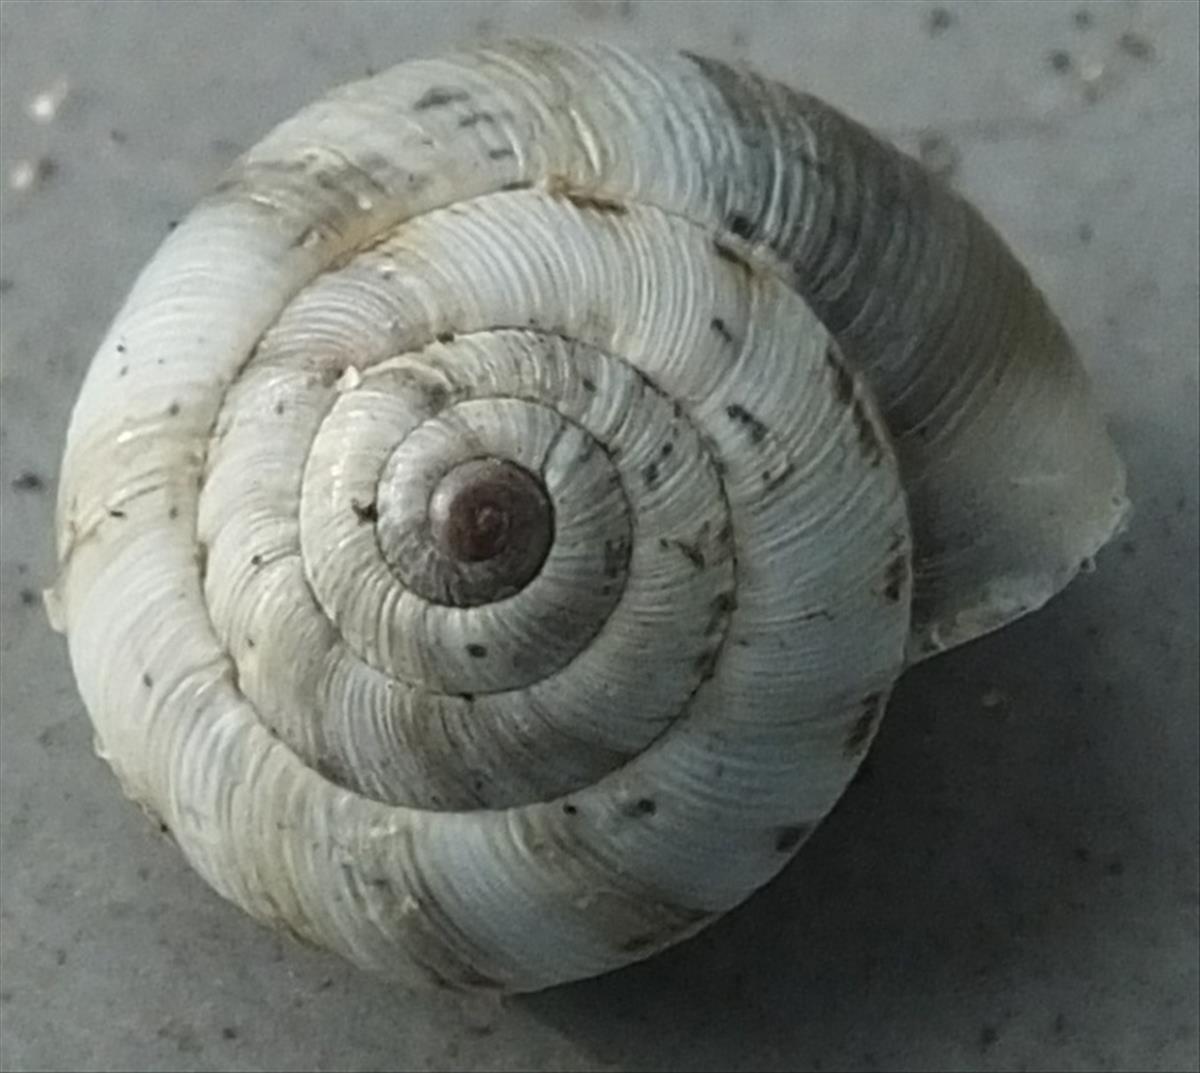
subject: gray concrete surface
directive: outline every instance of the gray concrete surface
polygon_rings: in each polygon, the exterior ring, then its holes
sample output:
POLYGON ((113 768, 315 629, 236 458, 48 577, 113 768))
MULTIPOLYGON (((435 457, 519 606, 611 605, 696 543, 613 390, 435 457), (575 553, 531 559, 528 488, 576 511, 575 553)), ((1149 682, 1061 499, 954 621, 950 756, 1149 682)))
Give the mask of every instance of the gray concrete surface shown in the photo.
POLYGON ((0 814, 0 1064, 5 1069, 1197 1069, 1198 816, 1197 725, 1198 5, 1102 3, 908 4, 640 3, 227 4, 5 3, 0 11, 2 206, 2 696, 0 814), (86 362, 134 275, 167 230, 240 149, 329 85, 452 43, 523 31, 661 41, 746 59, 843 107, 949 171, 1027 259, 1088 358, 1129 467, 1137 514, 1125 537, 1044 612, 915 672, 902 681, 867 770, 785 875, 700 939, 642 966, 587 983, 494 1006, 403 993, 272 935, 211 894, 130 804, 97 758, 60 640, 50 633, 35 593, 49 577, 53 496, 62 435, 86 362), (51 123, 35 123, 26 102, 65 75, 71 89, 51 123), (27 190, 10 188, 19 161, 41 161, 27 190))

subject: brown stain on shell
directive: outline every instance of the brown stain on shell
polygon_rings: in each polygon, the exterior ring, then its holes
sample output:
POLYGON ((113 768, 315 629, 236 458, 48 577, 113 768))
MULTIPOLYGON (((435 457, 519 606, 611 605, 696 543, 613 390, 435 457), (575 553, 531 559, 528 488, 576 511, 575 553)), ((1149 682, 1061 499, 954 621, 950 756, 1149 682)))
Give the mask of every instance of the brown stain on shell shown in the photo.
POLYGON ((565 178, 558 175, 551 175, 547 180, 545 186, 547 195, 565 200, 581 210, 620 216, 628 214, 628 206, 615 199, 605 197, 594 192, 582 190, 576 187, 565 178))
POLYGON ((444 107, 450 104, 464 102, 469 100, 469 94, 464 90, 452 87, 434 86, 424 93, 412 106, 414 111, 426 111, 432 109, 444 107))
POLYGON ((899 602, 909 578, 909 560, 907 552, 901 552, 893 557, 888 564, 885 579, 884 596, 891 603, 899 602))
POLYGON ((730 265, 747 276, 753 275, 754 269, 750 262, 739 253, 726 244, 714 239, 713 248, 715 255, 723 262, 730 265))
POLYGON ((708 681, 716 674, 716 668, 720 655, 720 646, 702 651, 696 658, 694 664, 701 683, 708 681))
POLYGON ((780 853, 789 853, 795 850, 811 833, 814 826, 810 824, 801 823, 782 826, 776 830, 774 843, 776 851, 780 853))
POLYGON ((835 347, 831 344, 826 347, 825 360, 833 375, 835 395, 839 403, 843 406, 849 406, 855 394, 854 379, 841 355, 835 347))
POLYGON ((723 626, 736 607, 736 594, 732 591, 719 593, 711 603, 711 616, 705 632, 710 635, 722 632, 723 626))
POLYGON ((703 550, 698 542, 694 543, 678 538, 664 538, 659 538, 659 544, 662 549, 667 550, 673 548, 680 551, 696 570, 703 570, 706 565, 706 559, 703 550))
POLYGON ((606 540, 604 546, 604 558, 603 573, 606 578, 615 579, 625 572, 628 566, 631 549, 628 541, 624 538, 615 540, 606 540))
POLYGON ((879 433, 863 400, 860 396, 855 398, 852 408, 852 415, 855 422, 859 444, 863 454, 872 467, 880 465, 884 456, 884 452, 879 433))
POLYGON ((832 374, 834 394, 839 405, 850 409, 862 453, 872 466, 880 465, 884 456, 884 448, 879 430, 844 358, 835 345, 831 342, 825 349, 825 361, 832 374))
POLYGON ((872 740, 885 709, 886 696, 881 691, 869 695, 863 699, 860 713, 851 725, 845 739, 843 752, 847 759, 854 759, 863 755, 872 740))
POLYGON ((356 500, 351 500, 351 508, 358 520, 362 524, 372 524, 378 520, 378 512, 376 503, 372 501, 365 504, 361 504, 356 500))
POLYGON ((761 444, 767 437, 769 430, 764 422, 744 407, 738 404, 729 404, 725 411, 728 418, 741 426, 754 444, 761 444))
POLYGON ((710 321, 710 327, 725 343, 730 344, 733 342, 733 336, 723 318, 714 316, 710 321))

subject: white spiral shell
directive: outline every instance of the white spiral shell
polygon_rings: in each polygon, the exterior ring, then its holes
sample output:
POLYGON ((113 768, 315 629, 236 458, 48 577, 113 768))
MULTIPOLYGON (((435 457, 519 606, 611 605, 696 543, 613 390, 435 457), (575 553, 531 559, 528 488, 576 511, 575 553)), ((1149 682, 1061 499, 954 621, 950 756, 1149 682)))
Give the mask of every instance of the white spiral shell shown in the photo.
POLYGON ((95 357, 72 418, 59 490, 59 581, 49 599, 105 757, 129 794, 161 819, 205 880, 248 911, 382 973, 455 987, 528 990, 604 972, 687 937, 775 876, 844 790, 876 730, 890 687, 907 662, 977 635, 1045 602, 1112 534, 1126 513, 1122 472, 1068 340, 1024 271, 975 211, 901 155, 816 100, 697 56, 528 40, 402 65, 317 101, 254 147, 167 240, 141 276, 95 357))

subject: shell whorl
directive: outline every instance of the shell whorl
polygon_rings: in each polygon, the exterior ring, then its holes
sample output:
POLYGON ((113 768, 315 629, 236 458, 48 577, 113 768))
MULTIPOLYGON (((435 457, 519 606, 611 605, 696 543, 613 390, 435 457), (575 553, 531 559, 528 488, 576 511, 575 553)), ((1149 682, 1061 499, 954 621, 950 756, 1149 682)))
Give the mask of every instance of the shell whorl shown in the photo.
POLYGON ((772 878, 836 801, 872 739, 891 685, 908 660, 965 639, 1042 603, 1108 538, 1124 510, 1121 473, 1066 338, 1021 268, 976 213, 905 159, 815 100, 702 58, 543 42, 516 42, 395 68, 316 102, 254 147, 170 237, 142 275, 95 357, 72 419, 60 488, 60 580, 53 598, 100 748, 130 795, 164 819, 191 862, 226 898, 379 972, 455 986, 528 990, 613 969, 688 936, 772 878))

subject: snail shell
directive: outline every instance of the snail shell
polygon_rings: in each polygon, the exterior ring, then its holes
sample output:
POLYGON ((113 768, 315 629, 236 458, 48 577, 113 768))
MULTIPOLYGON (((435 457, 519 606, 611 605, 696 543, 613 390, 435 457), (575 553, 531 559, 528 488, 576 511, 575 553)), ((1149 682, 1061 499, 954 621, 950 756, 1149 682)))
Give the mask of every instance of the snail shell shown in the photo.
POLYGON ((249 913, 394 978, 461 988, 532 990, 610 970, 690 936, 775 876, 836 802, 873 738, 892 683, 908 663, 997 627, 1045 602, 1110 538, 1126 514, 1123 473, 1067 337, 1027 274, 977 212, 907 158, 816 99, 701 56, 527 40, 401 65, 312 104, 245 154, 146 266, 94 358, 72 416, 60 484, 57 586, 47 595, 105 758, 129 795, 162 820, 199 874, 249 913))

